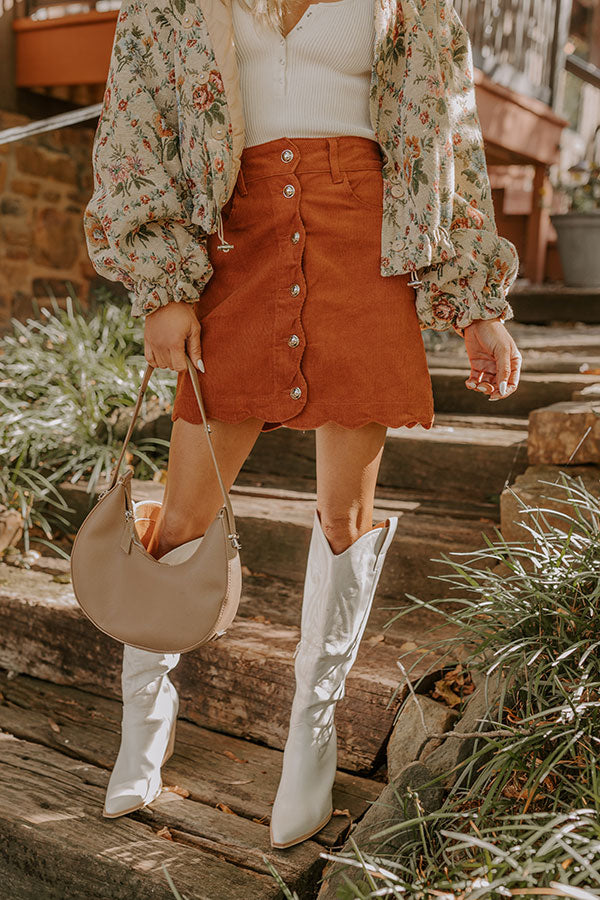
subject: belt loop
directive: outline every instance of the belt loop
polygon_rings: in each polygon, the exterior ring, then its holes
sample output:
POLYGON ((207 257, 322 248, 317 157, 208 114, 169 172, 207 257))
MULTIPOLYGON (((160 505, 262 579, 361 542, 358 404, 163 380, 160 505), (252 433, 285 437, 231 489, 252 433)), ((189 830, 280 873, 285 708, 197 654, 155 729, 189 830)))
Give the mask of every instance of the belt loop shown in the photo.
POLYGON ((330 168, 333 182, 336 183, 343 181, 343 177, 340 170, 339 159, 339 148, 337 136, 327 138, 329 152, 330 168))
POLYGON ((248 192, 246 184, 243 173, 242 167, 240 164, 237 181, 238 183, 238 189, 239 193, 243 196, 247 195, 248 192))

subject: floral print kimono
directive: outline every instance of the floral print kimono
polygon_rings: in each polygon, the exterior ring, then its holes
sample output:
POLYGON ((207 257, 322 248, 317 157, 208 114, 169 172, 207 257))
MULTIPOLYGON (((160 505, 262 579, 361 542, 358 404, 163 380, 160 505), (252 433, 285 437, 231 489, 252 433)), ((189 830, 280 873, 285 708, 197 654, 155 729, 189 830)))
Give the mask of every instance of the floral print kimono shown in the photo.
MULTIPOLYGON (((123 282, 133 294, 132 316, 143 316, 172 301, 196 301, 214 271, 206 249, 207 236, 217 231, 222 240, 221 210, 233 192, 244 144, 244 123, 233 34, 231 0, 124 0, 118 18, 104 98, 93 146, 94 191, 83 216, 89 254, 96 271, 110 280, 123 282)), ((382 173, 383 206, 380 269, 382 277, 413 272, 416 308, 421 329, 462 331, 472 320, 514 316, 506 295, 517 274, 519 260, 513 243, 498 235, 475 96, 471 45, 468 34, 450 0, 373 0, 375 34, 369 103, 373 127, 383 154, 382 173)))

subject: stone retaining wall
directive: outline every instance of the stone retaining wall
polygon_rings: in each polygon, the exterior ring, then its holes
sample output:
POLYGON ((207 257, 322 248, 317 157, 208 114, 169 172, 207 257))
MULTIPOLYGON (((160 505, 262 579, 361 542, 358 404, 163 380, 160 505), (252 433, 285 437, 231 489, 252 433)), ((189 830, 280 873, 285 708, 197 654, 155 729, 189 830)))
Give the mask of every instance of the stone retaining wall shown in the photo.
MULTIPOLYGON (((10 316, 23 320, 33 313, 32 297, 41 305, 47 305, 52 294, 60 301, 69 295, 68 282, 72 282, 74 294, 86 305, 91 281, 97 277, 88 257, 83 229, 83 210, 92 192, 91 150, 95 125, 91 124, 71 126, 0 145, 0 334, 10 331, 10 316)), ((0 131, 30 122, 24 115, 0 111, 0 131)))

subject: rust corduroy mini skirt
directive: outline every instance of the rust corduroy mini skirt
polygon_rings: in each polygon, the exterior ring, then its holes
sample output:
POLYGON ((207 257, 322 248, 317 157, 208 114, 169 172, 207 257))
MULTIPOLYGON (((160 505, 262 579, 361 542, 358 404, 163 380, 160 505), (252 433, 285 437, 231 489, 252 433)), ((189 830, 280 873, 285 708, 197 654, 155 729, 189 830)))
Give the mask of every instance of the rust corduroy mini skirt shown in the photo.
MULTIPOLYGON (((359 136, 283 138, 244 148, 236 186, 222 213, 224 237, 234 248, 226 252, 217 249, 220 240, 216 232, 207 238, 209 255, 214 271, 194 309, 201 325, 201 343, 205 372, 199 375, 207 417, 232 422, 255 416, 264 420, 263 432, 284 426, 307 431, 331 420, 351 429, 375 420, 390 427, 422 425, 430 429, 434 417, 432 387, 409 274, 382 276, 380 272, 382 209, 382 156, 378 142, 359 136)), ((202 419, 187 371, 179 374, 171 417, 199 424, 202 419)))

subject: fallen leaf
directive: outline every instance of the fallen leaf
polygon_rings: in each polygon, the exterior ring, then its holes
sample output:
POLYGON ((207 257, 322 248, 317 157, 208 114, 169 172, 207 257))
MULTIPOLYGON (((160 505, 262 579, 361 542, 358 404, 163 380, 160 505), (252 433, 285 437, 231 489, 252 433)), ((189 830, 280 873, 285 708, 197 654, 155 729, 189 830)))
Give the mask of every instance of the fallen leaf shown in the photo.
POLYGON ((173 840, 171 833, 167 826, 164 826, 156 832, 155 831, 156 836, 164 838, 168 840, 173 840))
POLYGON ((184 798, 190 797, 190 792, 189 790, 178 785, 173 785, 171 786, 164 786, 164 790, 169 792, 174 793, 184 798))
POLYGON ((216 808, 228 814, 237 815, 232 809, 225 804, 223 803, 216 803, 216 808))
POLYGON ((448 706, 453 707, 458 706, 461 702, 461 697, 454 693, 451 689, 444 681, 435 682, 435 689, 432 693, 432 697, 435 699, 442 699, 448 706))
POLYGON ((408 651, 417 649, 418 645, 413 641, 406 641, 401 645, 399 649, 403 651, 408 651))
POLYGON ((241 763, 246 763, 249 761, 246 759, 242 759, 236 756, 233 752, 228 750, 224 750, 223 752, 222 750, 223 755, 234 761, 241 763))
POLYGON ((270 817, 268 815, 264 815, 264 816, 259 818, 254 816, 251 820, 259 824, 266 824, 270 821, 270 817))
POLYGON ((252 572, 248 566, 242 563, 241 567, 241 571, 243 575, 247 576, 251 576, 252 572))
POLYGON ((351 819, 351 815, 348 809, 345 809, 341 810, 336 808, 335 810, 334 808, 332 815, 335 816, 346 816, 351 819))
POLYGON ((58 724, 53 720, 52 719, 48 719, 48 721, 52 730, 56 733, 60 733, 60 728, 58 724))

